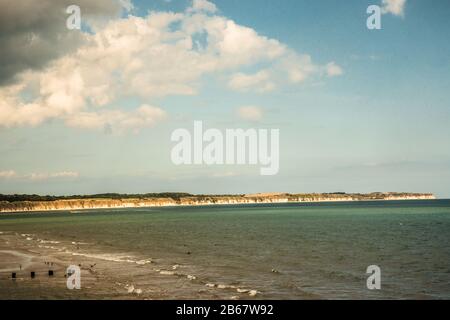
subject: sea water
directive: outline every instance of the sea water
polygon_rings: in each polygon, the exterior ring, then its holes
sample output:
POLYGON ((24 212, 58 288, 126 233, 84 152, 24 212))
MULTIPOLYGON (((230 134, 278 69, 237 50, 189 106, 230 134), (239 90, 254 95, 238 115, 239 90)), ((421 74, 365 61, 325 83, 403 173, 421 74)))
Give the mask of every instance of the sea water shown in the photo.
MULTIPOLYGON (((450 200, 426 200, 422 201, 383 201, 361 202, 222 206, 155 208, 139 208, 127 209, 5 214, 0 215, 0 231, 37 235, 57 247, 60 243, 72 244, 76 254, 102 259, 112 264, 111 272, 117 272, 113 264, 130 260, 138 263, 124 264, 120 268, 160 268, 174 271, 166 271, 167 276, 183 269, 184 274, 196 278, 193 282, 186 282, 170 290, 173 294, 161 298, 197 298, 200 287, 229 290, 228 296, 240 288, 246 288, 262 299, 429 299, 450 298, 450 200), (381 271, 381 290, 368 290, 366 283, 369 276, 366 271, 370 265, 379 266, 381 271), (156 264, 145 264, 152 259, 156 264), (174 294, 178 289, 181 295, 174 294)), ((140 287, 173 286, 174 282, 155 284, 142 272, 134 285, 140 287)), ((226 297, 217 293, 217 298, 226 297)))

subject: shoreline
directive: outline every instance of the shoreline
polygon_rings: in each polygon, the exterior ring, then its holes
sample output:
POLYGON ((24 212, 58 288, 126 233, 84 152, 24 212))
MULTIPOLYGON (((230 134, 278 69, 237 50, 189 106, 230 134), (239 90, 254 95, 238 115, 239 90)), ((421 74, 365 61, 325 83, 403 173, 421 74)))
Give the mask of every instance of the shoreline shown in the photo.
MULTIPOLYGON (((158 300, 185 299, 195 300, 310 299, 373 297, 373 293, 366 292, 360 277, 365 276, 366 264, 353 264, 354 254, 347 249, 355 243, 363 261, 378 261, 391 271, 398 279, 402 279, 405 267, 421 279, 416 287, 403 286, 395 289, 390 282, 378 298, 399 299, 407 297, 424 299, 446 297, 449 292, 440 283, 446 283, 445 246, 449 221, 448 216, 450 205, 446 200, 442 210, 434 210, 441 205, 433 201, 425 202, 424 207, 431 206, 430 210, 422 213, 422 203, 413 201, 412 205, 397 202, 391 207, 387 202, 380 205, 363 204, 361 208, 370 210, 377 218, 373 219, 365 215, 329 215, 331 208, 340 205, 323 206, 323 212, 319 216, 290 214, 303 211, 301 206, 274 206, 280 210, 253 217, 253 211, 268 208, 259 206, 241 206, 252 218, 237 222, 234 214, 224 215, 223 222, 213 229, 198 236, 186 236, 197 230, 205 230, 217 216, 207 208, 191 224, 185 210, 176 210, 167 221, 164 210, 156 210, 157 214, 143 215, 126 221, 128 212, 122 209, 117 219, 107 214, 92 219, 78 215, 79 224, 49 213, 41 222, 35 219, 22 219, 18 216, 5 217, 0 225, 0 299, 154 299, 158 300), (69 265, 81 266, 81 290, 67 290, 65 273, 69 265), (370 244, 365 235, 374 232, 372 222, 380 223, 373 240, 383 236, 389 239, 387 249, 370 244), (420 259, 430 250, 427 240, 435 234, 444 235, 433 244, 437 251, 432 265, 420 259), (421 216, 433 212, 442 212, 430 221, 404 211, 416 206, 421 216), (428 274, 432 271, 437 273, 439 282, 434 283, 428 274), (405 245, 416 247, 417 251, 402 250, 405 245), (406 265, 398 265, 397 251, 406 265), (378 215, 380 209, 388 208, 388 214, 378 215), (291 212, 281 213, 284 208, 290 208, 291 212), (48 275, 49 268, 54 271, 53 277, 48 275), (17 272, 16 279, 12 279, 11 272, 17 272), (33 279, 29 272, 37 272, 33 279), (426 290, 418 295, 415 290, 426 290), (396 235, 402 235, 399 242, 396 235), (389 207, 394 211, 392 216, 389 207)), ((335 212, 346 211, 346 204, 335 212)))
POLYGON ((361 198, 356 198, 352 195, 346 195, 338 197, 324 197, 317 193, 317 197, 298 199, 288 199, 292 195, 269 196, 262 197, 254 196, 246 196, 240 197, 234 196, 228 197, 212 196, 203 198, 197 197, 184 198, 177 200, 171 198, 139 199, 77 199, 45 201, 31 201, 19 202, 18 208, 5 208, 5 206, 16 206, 16 203, 12 202, 8 203, 0 202, 0 214, 13 213, 23 213, 63 211, 79 211, 117 209, 144 208, 155 208, 217 206, 237 205, 292 204, 312 203, 353 202, 403 201, 438 200, 433 194, 416 194, 412 195, 408 194, 395 196, 388 195, 384 198, 368 198, 366 194, 361 198))
POLYGON ((228 284, 220 282, 217 283, 191 272, 200 271, 194 266, 155 257, 144 257, 131 252, 125 252, 112 248, 107 249, 80 242, 75 244, 67 239, 61 238, 50 240, 38 234, 23 234, 11 230, 0 234, 0 299, 124 299, 129 300, 194 299, 198 300, 209 299, 220 299, 227 300, 250 299, 260 296, 261 292, 243 285, 228 284), (70 264, 79 266, 81 271, 81 290, 69 290, 66 286, 66 270, 70 264), (50 270, 54 271, 52 277, 47 274, 50 270), (16 273, 16 278, 12 279, 12 273, 16 273), (31 278, 31 272, 35 272, 35 276, 31 278))

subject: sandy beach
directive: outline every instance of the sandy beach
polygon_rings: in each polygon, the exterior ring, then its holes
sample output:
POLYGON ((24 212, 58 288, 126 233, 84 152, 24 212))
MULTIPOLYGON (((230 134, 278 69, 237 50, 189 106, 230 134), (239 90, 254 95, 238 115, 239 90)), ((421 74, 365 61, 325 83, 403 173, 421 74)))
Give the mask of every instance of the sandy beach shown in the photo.
POLYGON ((233 299, 252 298, 258 293, 254 290, 223 284, 208 283, 186 272, 187 268, 176 263, 165 265, 158 263, 157 259, 141 259, 121 253, 93 253, 83 249, 83 243, 51 240, 40 237, 34 234, 22 234, 10 231, 1 231, 0 236, 0 299, 136 299, 233 299), (69 290, 66 285, 66 270, 69 265, 78 265, 81 270, 81 290, 69 290), (53 275, 49 277, 49 270, 53 271, 53 275), (35 277, 31 278, 31 272, 35 272, 35 277), (16 279, 12 278, 12 273, 16 273, 16 279))
POLYGON ((74 298, 78 299, 87 298, 92 294, 91 290, 92 286, 96 284, 101 277, 97 277, 94 270, 89 268, 88 261, 83 259, 71 260, 68 255, 56 255, 48 252, 50 246, 46 246, 47 248, 36 246, 32 243, 31 237, 11 232, 3 232, 0 235, 0 299, 43 299, 74 298), (85 286, 85 290, 69 290, 66 286, 66 270, 68 263, 81 264, 82 278, 85 286), (53 275, 49 276, 49 271, 53 271, 53 275), (35 274, 34 279, 31 275, 32 271, 35 274), (13 273, 15 273, 15 277, 13 280, 13 273))

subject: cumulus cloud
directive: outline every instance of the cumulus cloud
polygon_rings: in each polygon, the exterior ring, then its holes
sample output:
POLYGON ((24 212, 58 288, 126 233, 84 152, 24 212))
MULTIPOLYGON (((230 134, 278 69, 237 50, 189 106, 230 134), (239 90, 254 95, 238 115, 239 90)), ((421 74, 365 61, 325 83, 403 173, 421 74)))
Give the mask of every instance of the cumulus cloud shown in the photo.
POLYGON ((406 0, 382 0, 382 13, 387 14, 385 13, 389 13, 398 16, 404 16, 404 10, 405 8, 406 0))
MULTIPOLYGON (((66 29, 66 20, 68 16, 65 12, 66 7, 73 4, 73 0, 61 0, 57 1, 49 0, 28 0, 14 1, 0 0, 0 37, 1 41, 0 54, 2 61, 0 65, 0 86, 14 82, 16 75, 22 71, 29 69, 40 70, 53 60, 76 49, 84 41, 85 35, 81 32, 66 29)), ((117 0, 101 0, 97 1, 83 0, 77 0, 76 4, 80 6, 84 20, 93 22, 96 18, 107 18, 116 17, 122 12, 122 7, 117 0)))
MULTIPOLYGON (((292 83, 299 83, 314 75, 321 74, 323 67, 314 64, 310 56, 297 53, 278 41, 259 34, 251 28, 240 25, 225 17, 216 14, 217 10, 214 4, 205 0, 197 0, 183 12, 151 12, 145 17, 128 16, 120 19, 111 19, 108 23, 95 25, 94 32, 81 32, 83 40, 77 43, 77 48, 61 55, 38 69, 27 65, 15 70, 17 82, 0 87, 0 126, 35 126, 51 119, 62 119, 68 126, 92 129, 110 128, 119 132, 127 130, 137 131, 141 128, 154 125, 166 117, 165 111, 157 106, 151 106, 154 99, 172 95, 195 95, 200 89, 203 76, 222 74, 231 75, 228 85, 235 90, 264 92, 272 90, 276 85, 271 77, 272 73, 282 74, 292 83), (129 96, 140 102, 133 109, 128 106, 126 110, 119 104, 129 96), (245 68, 266 65, 269 69, 247 74, 238 71, 245 68)), ((101 0, 93 12, 101 11, 102 5, 114 0, 101 0)), ((28 10, 39 8, 40 2, 30 2, 28 10)), ((331 73, 337 75, 338 65, 332 64, 331 73)), ((108 15, 122 9, 120 3, 117 9, 108 9, 108 15)))
POLYGON ((318 73, 320 68, 312 62, 312 58, 308 55, 299 55, 293 52, 290 53, 290 54, 283 58, 282 63, 282 67, 287 71, 289 79, 291 83, 299 83, 304 81, 308 78, 312 76, 313 74, 318 73))
POLYGON ((263 70, 254 74, 250 74, 238 73, 232 75, 228 83, 229 87, 234 90, 247 92, 248 91, 266 92, 271 91, 275 88, 275 84, 270 80, 270 74, 267 70, 263 70))
POLYGON ((261 108, 256 106, 243 106, 238 109, 237 112, 238 115, 241 119, 249 121, 254 121, 256 122, 262 120, 263 114, 263 112, 261 108))

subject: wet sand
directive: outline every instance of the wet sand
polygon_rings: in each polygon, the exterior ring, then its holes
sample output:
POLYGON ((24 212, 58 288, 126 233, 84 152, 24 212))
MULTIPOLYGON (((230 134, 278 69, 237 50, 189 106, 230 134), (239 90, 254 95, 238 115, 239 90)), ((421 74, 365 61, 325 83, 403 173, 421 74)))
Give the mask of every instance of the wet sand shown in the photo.
POLYGON ((32 254, 28 254, 17 251, 7 250, 2 250, 0 253, 0 272, 17 272, 19 265, 19 272, 23 269, 25 270, 31 266, 31 262, 33 258, 32 254))
POLYGON ((0 233, 0 299, 246 299, 254 297, 259 293, 253 290, 225 284, 207 282, 189 273, 189 267, 174 263, 164 264, 153 258, 140 259, 121 253, 96 253, 83 249, 83 243, 70 242, 66 240, 47 239, 34 235, 8 231, 0 233), (69 290, 66 285, 66 270, 69 265, 76 265, 81 267, 81 290, 69 290), (16 272, 16 279, 12 278, 12 272, 16 272), (53 271, 54 275, 49 277, 49 270, 53 271), (31 271, 35 272, 35 278, 31 277, 31 271))
MULTIPOLYGON (((66 284, 66 270, 69 261, 48 253, 30 242, 29 237, 24 237, 19 234, 7 232, 3 232, 0 236, 0 299, 57 299, 72 298, 81 299, 90 297, 89 288, 91 282, 96 283, 98 279, 87 269, 82 267, 82 278, 85 282, 86 290, 68 290, 66 284), (31 275, 31 271, 35 273, 34 279, 31 275), (53 275, 49 275, 49 271, 53 271, 53 275), (15 272, 15 278, 11 275, 15 272)), ((79 263, 87 263, 80 258, 79 263)))

